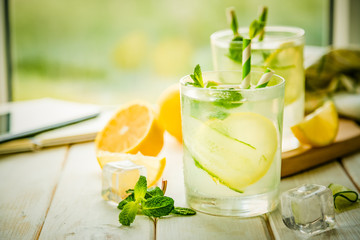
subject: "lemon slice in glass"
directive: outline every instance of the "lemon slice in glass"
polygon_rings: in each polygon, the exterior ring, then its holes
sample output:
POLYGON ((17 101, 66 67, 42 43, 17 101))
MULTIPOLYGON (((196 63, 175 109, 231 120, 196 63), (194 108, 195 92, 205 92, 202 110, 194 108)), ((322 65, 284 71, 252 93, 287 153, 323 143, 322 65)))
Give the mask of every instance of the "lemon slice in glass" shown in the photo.
POLYGON ((193 138, 185 139, 186 145, 192 156, 196 165, 204 170, 219 182, 233 190, 242 193, 244 188, 256 182, 264 176, 272 164, 278 145, 277 132, 273 123, 265 117, 256 113, 244 112, 230 114, 226 119, 222 120, 214 119, 204 123, 194 118, 190 117, 192 129, 187 129, 194 132, 193 138))
POLYGON ((274 70, 276 74, 282 76, 286 79, 285 90, 285 106, 286 106, 294 102, 300 98, 302 93, 301 89, 303 89, 304 79, 303 68, 302 64, 303 60, 303 45, 297 46, 294 42, 290 41, 291 42, 286 42, 279 46, 279 48, 270 54, 265 61, 264 65, 274 70))

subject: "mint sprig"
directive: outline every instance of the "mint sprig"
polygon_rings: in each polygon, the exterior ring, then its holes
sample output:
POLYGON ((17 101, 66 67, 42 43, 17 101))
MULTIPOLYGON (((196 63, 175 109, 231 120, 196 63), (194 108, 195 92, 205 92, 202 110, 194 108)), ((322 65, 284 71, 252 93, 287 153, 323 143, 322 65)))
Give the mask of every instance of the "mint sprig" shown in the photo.
MULTIPOLYGON (((240 106, 242 103, 240 102, 243 98, 241 94, 233 88, 231 88, 227 91, 216 92, 216 91, 210 93, 211 95, 217 99, 212 103, 216 106, 222 107, 228 109, 240 106)), ((201 69, 199 64, 195 67, 194 72, 195 73, 190 75, 194 82, 188 82, 187 84, 192 86, 205 88, 216 89, 216 87, 219 83, 212 81, 208 81, 205 86, 203 81, 201 69)), ((221 117, 227 117, 223 115, 222 115, 221 117)))
POLYGON ((190 74, 190 77, 193 79, 194 83, 190 83, 188 84, 192 85, 196 87, 200 87, 203 88, 204 86, 202 75, 201 69, 199 64, 198 63, 194 69, 194 74, 190 74))
POLYGON ((174 201, 171 197, 164 196, 164 191, 158 187, 151 189, 147 190, 147 182, 146 177, 140 175, 140 177, 134 188, 126 191, 126 192, 131 194, 123 200, 118 204, 118 209, 122 210, 119 215, 119 221, 122 225, 127 226, 134 222, 135 218, 138 213, 143 214, 149 217, 154 221, 161 217, 166 216, 170 214, 183 215, 183 216, 196 214, 196 212, 188 208, 184 208, 174 207, 174 201))

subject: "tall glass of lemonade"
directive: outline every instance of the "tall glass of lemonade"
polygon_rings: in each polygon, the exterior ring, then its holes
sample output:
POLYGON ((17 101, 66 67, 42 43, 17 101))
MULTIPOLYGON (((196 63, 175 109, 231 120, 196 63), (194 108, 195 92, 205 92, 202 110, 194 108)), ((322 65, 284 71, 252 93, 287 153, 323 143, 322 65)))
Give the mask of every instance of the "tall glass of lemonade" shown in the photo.
MULTIPOLYGON (((285 80, 277 75, 273 75, 265 88, 239 88, 242 76, 242 71, 214 71, 202 73, 202 78, 206 87, 197 87, 192 84, 193 80, 190 76, 186 76, 181 79, 181 100, 184 155, 184 175, 187 200, 190 206, 199 211, 215 215, 230 216, 256 216, 273 210, 278 202, 278 190, 280 181, 281 161, 281 146, 285 80)), ((255 86, 263 73, 254 71, 251 74, 251 85, 255 86)))
MULTIPOLYGON (((252 69, 262 71, 267 68, 271 69, 278 75, 282 76, 285 80, 285 96, 284 119, 283 142, 283 151, 287 151, 298 147, 298 142, 292 134, 290 127, 300 122, 304 116, 304 87, 305 76, 303 64, 304 30, 299 28, 293 27, 270 26, 265 28, 264 40, 260 41, 255 38, 252 40, 251 51, 251 64, 252 69)), ((234 36, 232 30, 224 30, 213 33, 210 37, 211 41, 214 70, 241 70, 241 63, 242 41, 232 41, 234 36)), ((238 28, 239 34, 245 38, 249 38, 249 28, 238 28)))

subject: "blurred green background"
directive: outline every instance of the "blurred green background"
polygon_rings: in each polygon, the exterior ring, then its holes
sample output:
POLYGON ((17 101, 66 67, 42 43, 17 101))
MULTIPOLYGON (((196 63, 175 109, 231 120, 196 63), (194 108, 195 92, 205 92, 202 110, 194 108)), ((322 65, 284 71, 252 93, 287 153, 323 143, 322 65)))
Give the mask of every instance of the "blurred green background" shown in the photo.
POLYGON ((266 4, 269 8, 268 25, 282 25, 302 27, 306 32, 306 45, 326 46, 328 42, 328 0, 304 0, 300 1, 264 0, 243 1, 237 0, 185 0, 181 1, 169 0, 146 1, 142 0, 94 0, 90 1, 76 0, 51 1, 47 0, 12 0, 10 4, 11 49, 13 65, 13 97, 15 101, 45 97, 52 97, 83 102, 106 104, 118 104, 135 99, 140 99, 155 102, 160 93, 167 87, 192 71, 197 62, 202 66, 202 70, 212 70, 210 42, 209 37, 211 33, 228 27, 225 11, 226 7, 235 6, 240 26, 247 26, 257 17, 259 7, 266 4))

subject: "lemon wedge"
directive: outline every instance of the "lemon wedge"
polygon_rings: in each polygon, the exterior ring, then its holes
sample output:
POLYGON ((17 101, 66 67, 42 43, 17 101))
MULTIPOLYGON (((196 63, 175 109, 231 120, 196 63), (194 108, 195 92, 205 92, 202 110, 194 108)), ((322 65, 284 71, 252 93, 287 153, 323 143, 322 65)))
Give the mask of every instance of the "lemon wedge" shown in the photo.
POLYGON ((314 147, 320 147, 328 145, 332 143, 335 139, 338 131, 339 121, 337 112, 334 103, 331 101, 327 101, 322 106, 317 109, 312 113, 305 117, 305 119, 299 123, 291 127, 292 132, 295 136, 301 143, 310 145, 314 147))
MULTIPOLYGON (((137 154, 117 153, 105 151, 98 151, 96 156, 99 163, 102 168, 106 163, 120 161, 128 160, 138 165, 144 166, 146 168, 147 176, 148 187, 151 187, 155 185, 161 177, 165 168, 166 163, 166 159, 163 157, 157 157, 145 156, 139 153, 137 154)), ((136 176, 136 181, 139 176, 136 176)))

